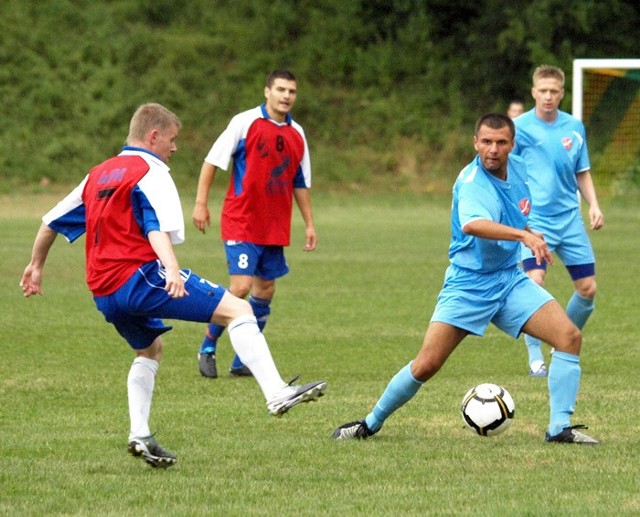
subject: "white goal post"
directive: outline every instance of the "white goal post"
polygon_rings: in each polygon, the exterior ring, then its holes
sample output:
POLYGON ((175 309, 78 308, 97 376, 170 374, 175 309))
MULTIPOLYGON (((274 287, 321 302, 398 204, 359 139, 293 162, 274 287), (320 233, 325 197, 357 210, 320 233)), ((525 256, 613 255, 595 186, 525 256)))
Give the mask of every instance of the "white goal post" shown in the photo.
POLYGON ((612 69, 616 70, 625 69, 640 69, 640 59, 574 59, 573 64, 572 93, 572 115, 582 121, 583 109, 583 87, 584 71, 591 69, 612 69))
POLYGON ((572 94, 572 115, 584 123, 589 141, 589 152, 592 165, 604 181, 622 178, 634 178, 640 171, 640 59, 575 59, 573 63, 572 94))

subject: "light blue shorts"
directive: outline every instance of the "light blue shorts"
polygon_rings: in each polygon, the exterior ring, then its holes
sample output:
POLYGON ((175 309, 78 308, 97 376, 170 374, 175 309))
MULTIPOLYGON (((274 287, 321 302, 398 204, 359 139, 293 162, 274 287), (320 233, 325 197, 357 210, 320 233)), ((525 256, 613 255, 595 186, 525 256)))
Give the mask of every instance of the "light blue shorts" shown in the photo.
POLYGON ((257 245, 245 242, 237 241, 225 241, 224 243, 229 275, 240 275, 257 276, 266 280, 273 280, 286 275, 289 270, 284 254, 284 248, 280 246, 257 245))
POLYGON ((160 335, 172 329, 172 326, 165 326, 161 318, 208 323, 226 291, 223 287, 212 283, 187 270, 182 270, 181 274, 185 280, 185 287, 189 295, 182 298, 171 298, 165 290, 165 281, 163 271, 157 260, 141 266, 124 285, 110 295, 93 297, 97 307, 102 312, 106 320, 114 325, 119 334, 127 341, 132 348, 137 350, 147 348, 160 335))
MULTIPOLYGON (((543 220, 530 221, 529 225, 534 230, 542 233, 550 251, 555 252, 565 266, 575 266, 595 263, 595 257, 580 210, 576 209, 567 214, 548 217, 543 220)), ((532 251, 521 244, 521 261, 533 256, 532 251)), ((542 268, 546 270, 546 263, 542 268)))
POLYGON ((479 273, 452 265, 446 271, 444 284, 439 296, 431 321, 445 323, 468 331, 473 334, 482 336, 490 322, 506 333, 515 338, 519 336, 524 325, 534 313, 553 298, 549 293, 526 276, 520 268, 516 267, 491 273, 479 273))

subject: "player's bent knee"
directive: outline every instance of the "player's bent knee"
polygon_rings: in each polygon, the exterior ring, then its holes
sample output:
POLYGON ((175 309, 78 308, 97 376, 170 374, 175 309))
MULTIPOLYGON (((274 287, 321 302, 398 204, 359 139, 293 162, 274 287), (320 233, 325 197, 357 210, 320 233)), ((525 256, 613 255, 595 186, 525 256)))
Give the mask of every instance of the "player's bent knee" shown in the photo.
POLYGON ((583 298, 590 299, 596 298, 595 297, 597 289, 596 282, 594 281, 579 287, 577 289, 578 294, 583 298))
POLYGON ((582 339, 582 333, 576 326, 572 324, 564 331, 558 334, 558 338, 557 343, 553 344, 556 351, 568 353, 575 355, 579 355, 580 354, 582 339))
POLYGON ((440 369, 442 365, 440 364, 435 364, 429 361, 417 358, 412 362, 411 369, 411 373, 414 378, 415 379, 420 382, 425 382, 435 375, 440 369))
POLYGON ((246 298, 249 293, 250 293, 251 285, 249 284, 247 285, 238 285, 230 286, 229 288, 229 292, 235 296, 239 298, 246 298))
POLYGON ((154 360, 160 362, 162 358, 164 344, 162 338, 159 336, 154 339, 151 345, 144 349, 136 350, 136 357, 143 357, 154 360))
POLYGON ((234 318, 245 315, 253 315, 253 310, 249 302, 245 299, 236 297, 234 301, 234 318))
POLYGON ((267 281, 263 280, 252 285, 251 294, 256 297, 269 300, 273 299, 275 294, 276 286, 275 281, 267 281))
POLYGON ((241 316, 253 315, 253 311, 249 302, 232 294, 227 291, 218 305, 212 316, 211 322, 226 326, 233 320, 241 316))

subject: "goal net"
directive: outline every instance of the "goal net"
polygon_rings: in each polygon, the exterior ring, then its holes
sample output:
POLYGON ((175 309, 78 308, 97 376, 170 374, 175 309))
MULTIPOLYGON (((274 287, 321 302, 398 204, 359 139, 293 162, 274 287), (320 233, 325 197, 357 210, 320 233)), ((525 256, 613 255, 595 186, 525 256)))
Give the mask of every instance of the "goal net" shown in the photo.
POLYGON ((612 179, 633 175, 633 169, 640 168, 640 59, 576 59, 573 63, 572 114, 585 124, 592 167, 597 176, 612 179))

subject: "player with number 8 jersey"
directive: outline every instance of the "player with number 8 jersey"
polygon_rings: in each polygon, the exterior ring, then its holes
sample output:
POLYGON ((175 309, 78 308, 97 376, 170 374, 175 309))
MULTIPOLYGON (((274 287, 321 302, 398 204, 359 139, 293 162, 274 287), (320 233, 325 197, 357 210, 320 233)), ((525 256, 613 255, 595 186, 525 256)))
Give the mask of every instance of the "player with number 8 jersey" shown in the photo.
POLYGON ((231 177, 221 216, 221 239, 248 242, 260 245, 288 246, 290 242, 290 232, 293 188, 310 188, 311 175, 307 145, 302 128, 287 114, 283 123, 279 123, 270 118, 266 106, 262 105, 235 116, 215 143, 205 159, 207 163, 226 170, 232 156, 234 161, 231 177))
MULTIPOLYGON (((270 304, 275 292, 275 280, 290 272, 282 249, 290 244, 292 207, 294 198, 305 223, 305 238, 304 251, 313 251, 317 244, 309 191, 311 184, 311 170, 308 145, 302 127, 292 119, 290 113, 297 96, 297 80, 289 70, 276 70, 267 76, 264 92, 265 103, 234 116, 215 142, 206 157, 201 169, 193 216, 194 225, 204 233, 211 220, 207 202, 217 169, 227 170, 232 159, 233 165, 221 215, 220 232, 224 243, 230 279, 229 291, 240 298, 248 297, 262 331, 270 313, 270 304)), ((218 376, 215 356, 218 339, 225 328, 213 324, 208 327, 198 358, 200 372, 204 377, 214 378, 218 376)), ((239 377, 250 374, 236 355, 229 373, 239 377)))

